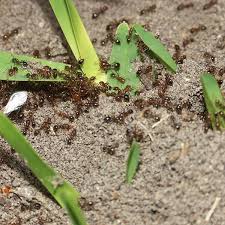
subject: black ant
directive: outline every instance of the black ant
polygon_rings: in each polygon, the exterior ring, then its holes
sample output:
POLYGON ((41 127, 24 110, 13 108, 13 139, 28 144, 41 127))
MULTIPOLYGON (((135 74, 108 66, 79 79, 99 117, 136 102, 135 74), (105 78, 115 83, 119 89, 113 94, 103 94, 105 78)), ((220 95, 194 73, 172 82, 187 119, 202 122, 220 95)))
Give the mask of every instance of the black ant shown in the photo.
POLYGON ((8 41, 9 39, 10 38, 18 34, 20 29, 22 28, 16 28, 11 31, 6 33, 2 36, 2 40, 4 41, 8 41))

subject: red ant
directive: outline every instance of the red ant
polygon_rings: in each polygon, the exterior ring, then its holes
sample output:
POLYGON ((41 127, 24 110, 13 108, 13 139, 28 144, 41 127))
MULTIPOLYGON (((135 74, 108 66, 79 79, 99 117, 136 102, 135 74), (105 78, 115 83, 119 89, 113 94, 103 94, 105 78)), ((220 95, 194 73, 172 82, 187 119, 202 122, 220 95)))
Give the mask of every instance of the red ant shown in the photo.
POLYGON ((179 11, 189 8, 194 7, 194 4, 191 2, 188 3, 184 4, 186 3, 182 3, 177 6, 177 10, 179 11))
POLYGON ((209 9, 218 3, 218 0, 211 0, 203 6, 203 10, 208 10, 209 9))
POLYGON ((108 6, 104 6, 102 7, 101 7, 92 14, 92 19, 97 19, 100 15, 105 13, 108 9, 108 6))
POLYGON ((156 5, 154 4, 146 8, 141 10, 140 13, 140 15, 143 15, 147 13, 152 13, 156 11, 156 5))
POLYGON ((2 36, 2 40, 4 41, 8 41, 9 39, 10 38, 18 34, 20 29, 22 28, 17 27, 19 28, 16 28, 11 31, 6 33, 2 36))

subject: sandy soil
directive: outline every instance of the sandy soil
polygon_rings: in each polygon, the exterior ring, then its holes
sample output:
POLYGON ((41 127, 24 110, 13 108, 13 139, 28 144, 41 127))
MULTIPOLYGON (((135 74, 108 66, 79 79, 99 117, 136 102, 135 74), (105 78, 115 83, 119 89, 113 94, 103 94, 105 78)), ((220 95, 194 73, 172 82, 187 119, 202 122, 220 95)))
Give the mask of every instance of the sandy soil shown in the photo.
MULTIPOLYGON (((208 64, 203 56, 206 51, 215 56, 215 66, 221 67, 225 64, 224 51, 221 40, 225 34, 224 22, 225 18, 225 4, 224 0, 218 0, 218 4, 207 10, 202 10, 206 0, 192 0, 194 6, 177 12, 177 6, 182 2, 178 0, 139 1, 77 0, 76 3, 90 36, 98 39, 96 46, 99 55, 108 56, 111 48, 110 44, 103 47, 99 43, 106 35, 106 25, 115 19, 127 18, 132 23, 148 24, 152 32, 159 35, 161 40, 173 54, 175 44, 182 46, 183 40, 190 36, 190 29, 200 24, 205 25, 207 29, 192 35, 195 41, 189 44, 181 53, 188 56, 173 79, 173 84, 166 92, 174 104, 190 100, 192 107, 180 114, 161 108, 147 107, 164 121, 154 128, 151 126, 156 122, 153 117, 147 118, 143 117, 143 111, 138 110, 133 104, 134 98, 129 103, 117 102, 112 98, 101 96, 99 107, 91 110, 72 123, 77 130, 77 135, 71 146, 66 144, 66 134, 62 132, 34 136, 31 127, 27 137, 40 154, 44 158, 78 189, 82 196, 82 206, 90 225, 145 225, 174 225, 207 224, 220 225, 225 224, 225 176, 225 153, 224 149, 225 143, 224 133, 210 131, 204 133, 204 124, 198 115, 205 110, 201 97, 200 74, 207 69, 208 64), (131 186, 124 182, 126 163, 129 147, 126 135, 126 130, 136 126, 144 131, 144 139, 141 144, 141 166, 131 186), (124 124, 104 123, 105 116, 118 114, 131 107, 135 112, 127 118, 124 124), (92 20, 92 12, 103 5, 109 6, 109 10, 96 20, 92 20), (155 12, 140 16, 140 10, 155 3, 157 7, 155 12), (208 223, 206 218, 217 197, 220 199, 208 223), (103 151, 105 145, 115 146, 115 154, 111 155, 103 151), (167 115, 175 117, 176 123, 181 125, 180 129, 175 129, 172 120, 167 115)), ((64 211, 54 201, 24 165, 15 153, 13 153, 5 142, 0 140, 0 186, 9 185, 16 194, 12 194, 7 198, 0 194, 0 224, 9 225, 21 224, 25 225, 49 224, 53 225, 69 224, 69 220, 64 211)), ((17 27, 21 27, 19 34, 5 42, 0 39, 0 49, 20 53, 31 54, 34 49, 42 49, 47 46, 51 47, 53 53, 64 53, 63 38, 47 0, 14 0, 6 1, 0 0, 0 35, 17 27)), ((43 108, 38 108, 35 112, 35 120, 38 125, 48 116, 52 117, 54 125, 62 119, 54 114, 51 104, 45 103, 43 108)), ((140 96, 146 99, 156 94, 158 90, 150 86, 150 91, 144 90, 140 96)), ((57 108, 73 113, 70 102, 58 103, 57 108)), ((23 128, 23 122, 17 125, 23 128)))

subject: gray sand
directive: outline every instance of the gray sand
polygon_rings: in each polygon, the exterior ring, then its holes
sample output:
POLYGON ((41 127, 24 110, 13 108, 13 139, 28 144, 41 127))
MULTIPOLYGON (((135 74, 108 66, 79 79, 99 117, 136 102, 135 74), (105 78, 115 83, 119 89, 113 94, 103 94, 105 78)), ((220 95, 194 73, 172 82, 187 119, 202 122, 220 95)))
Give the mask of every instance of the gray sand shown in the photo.
MULTIPOLYGON (((174 44, 182 45, 182 40, 189 35, 189 29, 200 24, 204 24, 208 30, 199 32, 195 37, 195 41, 186 47, 184 53, 187 57, 180 69, 174 77, 174 85, 168 89, 168 94, 176 104, 182 99, 191 101, 194 114, 191 122, 185 122, 183 116, 165 110, 149 108, 163 119, 167 114, 174 115, 181 126, 180 130, 175 130, 172 126, 169 118, 153 129, 152 125, 156 122, 151 118, 147 120, 133 105, 133 100, 129 103, 119 103, 111 98, 100 96, 100 106, 83 115, 72 124, 77 128, 77 136, 72 145, 66 145, 65 140, 66 136, 64 132, 46 134, 42 133, 35 138, 31 129, 27 137, 43 158, 75 186, 81 193, 84 211, 89 223, 93 225, 160 225, 174 225, 207 224, 220 225, 225 224, 225 180, 224 173, 225 153, 224 149, 225 143, 224 133, 209 131, 204 134, 203 123, 196 114, 203 111, 203 102, 194 96, 200 89, 199 75, 206 69, 203 54, 206 50, 216 56, 215 66, 221 67, 224 63, 224 50, 216 47, 219 40, 224 35, 225 5, 224 0, 219 0, 217 5, 203 12, 202 8, 206 1, 197 0, 193 1, 195 7, 177 12, 176 8, 181 1, 175 0, 142 1, 77 0, 76 3, 91 38, 97 38, 99 42, 95 45, 100 55, 109 56, 111 46, 102 47, 99 43, 102 38, 106 36, 105 28, 108 23, 115 19, 127 18, 133 23, 148 24, 152 32, 159 34, 162 41, 172 53, 174 44), (145 138, 141 145, 141 163, 140 168, 131 186, 124 183, 125 169, 129 147, 126 137, 126 129, 138 125, 145 132, 145 138), (127 118, 125 124, 121 125, 104 123, 104 116, 121 113, 128 108, 134 108, 135 112, 127 118), (106 3, 110 9, 96 20, 91 20, 93 10, 106 3), (140 10, 153 3, 157 5, 156 13, 149 13, 145 16, 139 16, 140 10), (221 198, 208 224, 205 219, 216 198, 221 198), (107 144, 115 145, 119 143, 113 156, 103 152, 103 147, 107 144), (149 133, 153 136, 153 141, 149 138, 149 133)), ((6 225, 19 224, 27 225, 46 224, 53 225, 69 224, 69 220, 63 209, 59 207, 20 160, 16 154, 11 152, 7 144, 1 139, 0 144, 1 151, 0 164, 0 186, 9 185, 17 195, 12 194, 7 198, 0 194, 0 224, 6 225)), ((47 46, 53 47, 53 53, 65 53, 61 32, 46 0, 14 0, 6 1, 0 0, 0 34, 18 27, 22 28, 18 35, 12 38, 6 43, 0 39, 0 49, 21 53, 31 54, 34 49, 42 49, 47 46)), ((35 113, 35 119, 38 125, 48 116, 52 117, 55 124, 61 119, 54 114, 50 105, 46 104, 44 108, 39 108, 35 113)), ((59 103, 57 107, 72 113, 71 105, 67 103, 59 103)), ((151 96, 155 91, 143 91, 142 96, 151 96)))

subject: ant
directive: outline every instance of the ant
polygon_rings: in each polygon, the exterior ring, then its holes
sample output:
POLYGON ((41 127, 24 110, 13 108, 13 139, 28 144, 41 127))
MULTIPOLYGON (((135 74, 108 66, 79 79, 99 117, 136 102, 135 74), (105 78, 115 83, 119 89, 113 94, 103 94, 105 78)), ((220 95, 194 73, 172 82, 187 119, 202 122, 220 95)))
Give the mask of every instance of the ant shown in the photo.
POLYGON ((45 132, 46 133, 48 134, 50 131, 50 126, 52 123, 50 116, 49 118, 48 116, 42 124, 40 129, 43 129, 45 132))
POLYGON ((108 33, 106 36, 106 38, 102 39, 100 43, 102 47, 103 46, 105 46, 110 40, 111 43, 116 42, 118 44, 120 44, 120 42, 117 38, 117 40, 115 40, 113 33, 108 33))
POLYGON ((9 39, 10 38, 18 34, 20 29, 22 28, 19 27, 17 28, 16 28, 11 31, 6 33, 2 36, 2 40, 4 41, 8 41, 9 39))
POLYGON ((93 44, 96 44, 97 42, 97 38, 93 38, 92 41, 93 44))
POLYGON ((40 52, 39 50, 35 49, 32 54, 35 58, 40 58, 41 57, 40 52))
POLYGON ((77 132, 75 128, 70 132, 69 137, 67 140, 67 144, 69 145, 72 144, 72 141, 75 136, 76 136, 77 132))
POLYGON ((156 5, 154 4, 146 8, 141 10, 140 13, 140 15, 145 15, 147 13, 154 13, 156 10, 156 5))
POLYGON ((203 52, 205 53, 203 55, 205 59, 209 59, 213 62, 215 62, 215 56, 214 56, 211 54, 207 52, 203 52))
POLYGON ((171 115, 170 118, 171 123, 172 121, 172 127, 177 130, 179 130, 181 126, 181 124, 177 122, 175 116, 171 115))
POLYGON ((203 31, 207 29, 208 28, 204 25, 201 24, 196 27, 194 27, 190 29, 190 33, 195 34, 196 34, 200 31, 203 31))
POLYGON ((125 118, 134 112, 132 111, 134 110, 130 109, 126 111, 121 113, 117 116, 113 118, 113 120, 115 123, 122 124, 125 122, 125 118))
POLYGON ((203 10, 208 10, 209 9, 218 3, 218 0, 211 0, 203 6, 203 10))
POLYGON ((194 7, 194 4, 191 2, 185 4, 183 3, 182 3, 177 6, 177 10, 180 11, 185 9, 188 8, 194 7))
POLYGON ((28 119, 26 119, 26 122, 25 120, 24 125, 23 134, 26 135, 28 130, 29 130, 31 123, 33 128, 34 121, 33 114, 34 113, 30 112, 28 114, 28 119))
POLYGON ((16 67, 11 67, 13 68, 9 69, 8 74, 9 76, 13 76, 16 75, 17 71, 18 73, 18 68, 16 67))
POLYGON ((99 61, 100 65, 100 67, 103 71, 107 72, 111 67, 111 65, 104 59, 100 59, 100 63, 99 61))
POLYGON ((113 145, 109 145, 103 146, 103 152, 104 152, 110 155, 115 155, 115 149, 119 147, 119 144, 117 143, 113 145))
POLYGON ((194 38, 190 37, 189 37, 185 39, 184 39, 182 44, 184 48, 191 43, 194 42, 194 38))
POLYGON ((135 128, 128 128, 126 132, 127 139, 129 143, 133 143, 132 142, 134 138, 137 142, 143 142, 144 137, 144 133, 143 131, 139 129, 135 126, 135 128))
POLYGON ((51 49, 48 47, 47 46, 44 50, 45 55, 47 59, 50 59, 52 55, 51 54, 51 49))
POLYGON ((175 44, 174 49, 175 49, 175 53, 173 54, 173 58, 178 64, 182 64, 184 59, 187 57, 185 55, 181 55, 181 49, 179 45, 175 44))
POLYGON ((108 6, 105 6, 101 7, 97 10, 94 12, 93 11, 92 18, 93 19, 97 19, 100 15, 105 13, 108 9, 108 6))
POLYGON ((106 27, 106 31, 108 32, 112 32, 117 28, 120 23, 124 22, 129 23, 129 20, 124 18, 123 18, 119 20, 115 20, 109 23, 106 27))
POLYGON ((125 83, 125 79, 124 78, 113 73, 112 72, 111 77, 114 78, 119 82, 123 84, 125 83))
POLYGON ((129 43, 131 40, 133 32, 133 28, 131 27, 129 30, 129 32, 127 36, 127 42, 129 43))
POLYGON ((80 207, 86 211, 90 211, 94 209, 94 202, 92 201, 90 201, 83 197, 81 197, 79 201, 79 203, 80 207))
POLYGON ((60 115, 60 117, 68 119, 70 122, 73 122, 75 118, 73 117, 75 116, 69 115, 66 113, 61 111, 57 111, 59 112, 56 112, 59 117, 60 115))

